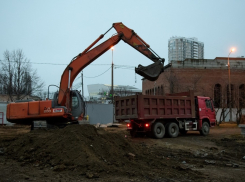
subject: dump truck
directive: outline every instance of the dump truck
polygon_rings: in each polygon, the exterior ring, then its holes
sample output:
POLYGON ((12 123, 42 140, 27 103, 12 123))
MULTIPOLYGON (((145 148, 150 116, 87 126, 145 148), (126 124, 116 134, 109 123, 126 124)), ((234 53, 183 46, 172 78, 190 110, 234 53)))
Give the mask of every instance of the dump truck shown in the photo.
POLYGON ((115 97, 115 117, 119 122, 128 120, 131 121, 127 124, 127 128, 130 132, 131 136, 136 137, 139 133, 143 133, 154 137, 158 139, 163 138, 165 135, 172 138, 176 137, 180 134, 185 134, 189 131, 199 131, 201 135, 205 136, 209 134, 210 128, 215 126, 216 122, 215 112, 212 99, 210 97, 198 96, 194 96, 194 91, 190 90, 189 92, 185 92, 173 94, 159 95, 143 95, 141 94, 123 97, 115 97))

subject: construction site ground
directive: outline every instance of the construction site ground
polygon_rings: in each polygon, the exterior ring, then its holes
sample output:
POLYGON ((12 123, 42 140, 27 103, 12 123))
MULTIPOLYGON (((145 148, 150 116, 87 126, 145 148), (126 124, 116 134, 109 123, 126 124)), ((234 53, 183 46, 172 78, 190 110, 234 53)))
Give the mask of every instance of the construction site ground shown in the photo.
POLYGON ((189 132, 185 135, 180 135, 176 138, 171 138, 155 139, 144 136, 132 138, 126 130, 126 125, 123 124, 118 127, 102 128, 96 128, 91 125, 74 125, 68 126, 62 129, 37 129, 31 132, 29 126, 0 126, 0 181, 85 181, 130 181, 155 181, 153 182, 171 181, 245 181, 244 173, 245 171, 245 139, 241 134, 240 128, 233 124, 225 124, 211 128, 209 135, 205 137, 200 135, 199 132, 189 132))

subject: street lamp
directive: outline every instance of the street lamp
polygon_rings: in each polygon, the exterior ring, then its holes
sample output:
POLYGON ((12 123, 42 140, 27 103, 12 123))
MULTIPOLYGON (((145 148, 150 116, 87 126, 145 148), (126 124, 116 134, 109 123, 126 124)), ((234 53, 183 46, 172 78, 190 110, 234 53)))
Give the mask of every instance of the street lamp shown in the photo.
POLYGON ((231 102, 232 102, 231 99, 231 88, 230 73, 230 68, 229 57, 231 53, 235 51, 235 50, 236 49, 232 48, 228 55, 228 69, 229 83, 229 103, 230 117, 230 121, 232 121, 232 117, 231 102))

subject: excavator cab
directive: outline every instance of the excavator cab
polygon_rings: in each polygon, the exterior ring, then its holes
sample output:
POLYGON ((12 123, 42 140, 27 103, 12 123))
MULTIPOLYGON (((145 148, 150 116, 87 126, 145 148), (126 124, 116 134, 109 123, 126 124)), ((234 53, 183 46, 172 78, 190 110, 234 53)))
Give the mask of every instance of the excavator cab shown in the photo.
POLYGON ((72 90, 70 94, 71 94, 71 111, 72 115, 76 121, 77 119, 78 121, 78 119, 81 115, 85 115, 85 103, 79 91, 75 90, 72 90))
MULTIPOLYGON (((78 120, 81 115, 85 115, 85 103, 83 98, 78 90, 72 90, 70 91, 71 105, 71 111, 72 117, 76 120, 78 120)), ((68 112, 66 107, 58 105, 58 92, 55 92, 52 101, 52 108, 62 108, 66 111, 64 112, 68 112)))

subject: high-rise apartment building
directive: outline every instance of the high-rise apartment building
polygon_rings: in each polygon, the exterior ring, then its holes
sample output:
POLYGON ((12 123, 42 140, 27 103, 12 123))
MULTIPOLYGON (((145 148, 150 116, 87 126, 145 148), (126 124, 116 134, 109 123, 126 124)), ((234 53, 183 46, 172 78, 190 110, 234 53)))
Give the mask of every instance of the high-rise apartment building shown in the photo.
POLYGON ((189 38, 181 37, 173 36, 175 37, 171 37, 168 42, 168 60, 169 62, 173 60, 176 61, 183 61, 187 58, 196 59, 204 59, 204 43, 197 40, 199 39, 195 38, 189 38))

